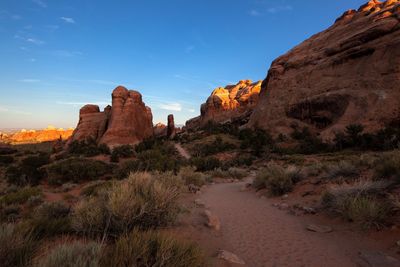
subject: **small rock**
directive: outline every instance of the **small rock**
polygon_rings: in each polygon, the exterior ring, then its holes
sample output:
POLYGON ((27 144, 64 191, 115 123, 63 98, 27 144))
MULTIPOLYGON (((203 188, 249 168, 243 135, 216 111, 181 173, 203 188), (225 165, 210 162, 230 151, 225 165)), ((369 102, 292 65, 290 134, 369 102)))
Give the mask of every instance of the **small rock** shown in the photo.
POLYGON ((281 203, 278 208, 281 210, 285 210, 289 209, 289 205, 286 203, 281 203))
POLYGON ((317 213, 315 209, 311 207, 307 207, 306 206, 302 207, 302 210, 306 213, 311 214, 315 214, 317 213))
POLYGON ((400 247, 400 240, 396 242, 396 244, 399 248, 400 247))
POLYGON ((318 225, 311 224, 307 226, 306 229, 313 232, 324 233, 329 233, 333 231, 333 229, 332 228, 328 226, 318 225))
POLYGON ((234 264, 245 265, 245 262, 236 255, 228 251, 224 250, 220 250, 218 253, 218 258, 219 258, 234 264))
POLYGON ((392 257, 384 254, 380 252, 359 252, 359 257, 361 258, 362 262, 360 262, 362 267, 399 267, 400 265, 400 261, 395 258, 392 257))
POLYGON ((219 218, 211 213, 209 210, 205 210, 204 212, 205 218, 206 216, 207 222, 204 224, 210 228, 215 229, 213 230, 219 231, 221 226, 220 223, 219 218))
POLYGON ((287 194, 284 195, 280 198, 283 200, 288 198, 290 196, 287 194))
POLYGON ((200 199, 196 199, 194 202, 197 206, 201 207, 205 207, 205 205, 204 201, 200 199))

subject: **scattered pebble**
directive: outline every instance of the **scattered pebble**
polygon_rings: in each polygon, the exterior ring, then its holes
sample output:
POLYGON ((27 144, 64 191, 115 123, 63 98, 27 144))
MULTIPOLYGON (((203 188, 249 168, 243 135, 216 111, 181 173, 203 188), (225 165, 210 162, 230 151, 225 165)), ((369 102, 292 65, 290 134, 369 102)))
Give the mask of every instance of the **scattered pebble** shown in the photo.
POLYGON ((218 253, 218 258, 219 258, 234 264, 245 265, 245 262, 236 255, 228 251, 224 250, 220 250, 218 253))
POLYGON ((288 198, 290 196, 287 194, 284 195, 280 198, 283 199, 283 200, 288 198))

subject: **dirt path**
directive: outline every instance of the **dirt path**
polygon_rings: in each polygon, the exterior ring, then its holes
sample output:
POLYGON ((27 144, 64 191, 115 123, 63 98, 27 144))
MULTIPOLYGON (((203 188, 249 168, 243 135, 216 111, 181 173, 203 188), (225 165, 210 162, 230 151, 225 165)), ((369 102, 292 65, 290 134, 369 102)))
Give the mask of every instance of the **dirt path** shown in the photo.
POLYGON ((175 143, 175 147, 181 156, 185 158, 186 159, 190 159, 191 157, 189 153, 178 143, 175 143))
POLYGON ((288 214, 272 206, 272 201, 258 197, 252 192, 240 192, 246 182, 232 183, 216 184, 209 187, 201 197, 213 213, 218 216, 221 222, 221 237, 226 245, 223 249, 229 250, 236 254, 245 261, 247 266, 255 267, 260 266, 288 266, 292 267, 301 266, 311 267, 324 266, 340 267, 357 266, 352 260, 355 257, 353 251, 348 251, 345 244, 337 240, 334 233, 323 234, 305 231, 306 223, 297 217, 288 214))

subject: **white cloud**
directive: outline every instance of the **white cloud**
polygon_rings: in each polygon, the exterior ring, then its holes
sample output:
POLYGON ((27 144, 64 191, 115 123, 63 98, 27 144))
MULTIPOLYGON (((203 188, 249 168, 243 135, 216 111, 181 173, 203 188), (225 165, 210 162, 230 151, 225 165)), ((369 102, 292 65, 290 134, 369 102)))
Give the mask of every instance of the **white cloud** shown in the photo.
POLYGON ((44 41, 34 38, 27 38, 26 41, 32 43, 36 45, 41 45, 45 43, 44 41))
POLYGON ((181 111, 182 109, 182 105, 179 103, 162 103, 158 105, 159 108, 164 110, 175 111, 181 111))
POLYGON ((75 20, 73 18, 67 17, 60 17, 60 19, 67 23, 74 24, 75 24, 75 20))
POLYGON ((10 110, 8 108, 1 106, 0 107, 0 112, 7 112, 10 110))
POLYGON ((110 105, 110 102, 104 101, 98 101, 90 102, 92 101, 82 102, 78 102, 80 101, 74 102, 68 102, 58 101, 55 103, 62 105, 66 105, 79 106, 83 106, 88 104, 92 104, 100 106, 105 106, 110 105))
POLYGON ((254 9, 252 10, 250 10, 249 14, 252 16, 256 17, 261 15, 262 14, 258 11, 254 9))
POLYGON ((277 13, 283 11, 288 11, 293 10, 293 7, 290 5, 285 5, 283 6, 279 6, 268 8, 267 11, 269 13, 277 13))
POLYGON ((32 0, 32 2, 43 8, 46 8, 47 6, 47 5, 44 1, 40 0, 32 0))
POLYGON ((191 113, 194 113, 195 111, 195 109, 188 109, 187 111, 191 113))
POLYGON ((19 80, 20 82, 31 83, 36 83, 41 81, 38 79, 33 79, 27 78, 29 79, 23 79, 19 80))
POLYGON ((0 113, 12 113, 20 115, 32 115, 32 113, 31 112, 21 111, 23 110, 9 109, 8 107, 0 106, 0 113))

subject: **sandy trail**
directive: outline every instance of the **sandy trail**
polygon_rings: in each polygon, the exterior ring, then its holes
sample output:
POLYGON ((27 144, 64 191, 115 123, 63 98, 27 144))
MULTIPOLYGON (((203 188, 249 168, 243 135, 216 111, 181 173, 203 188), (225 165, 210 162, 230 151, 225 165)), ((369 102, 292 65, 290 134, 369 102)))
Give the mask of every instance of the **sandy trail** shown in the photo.
POLYGON ((216 184, 209 187, 201 197, 212 212, 218 216, 221 222, 221 237, 226 245, 225 249, 229 250, 236 254, 246 262, 246 266, 256 267, 261 266, 287 266, 294 267, 299 266, 314 267, 325 266, 340 267, 356 266, 348 252, 338 242, 334 242, 331 237, 332 233, 324 234, 309 232, 305 230, 305 222, 294 216, 288 214, 271 206, 270 200, 262 199, 252 192, 241 192, 240 189, 244 186, 245 182, 233 183, 216 184))
POLYGON ((191 158, 190 154, 179 144, 177 143, 173 144, 175 145, 175 147, 181 156, 185 158, 185 159, 189 159, 191 158))

